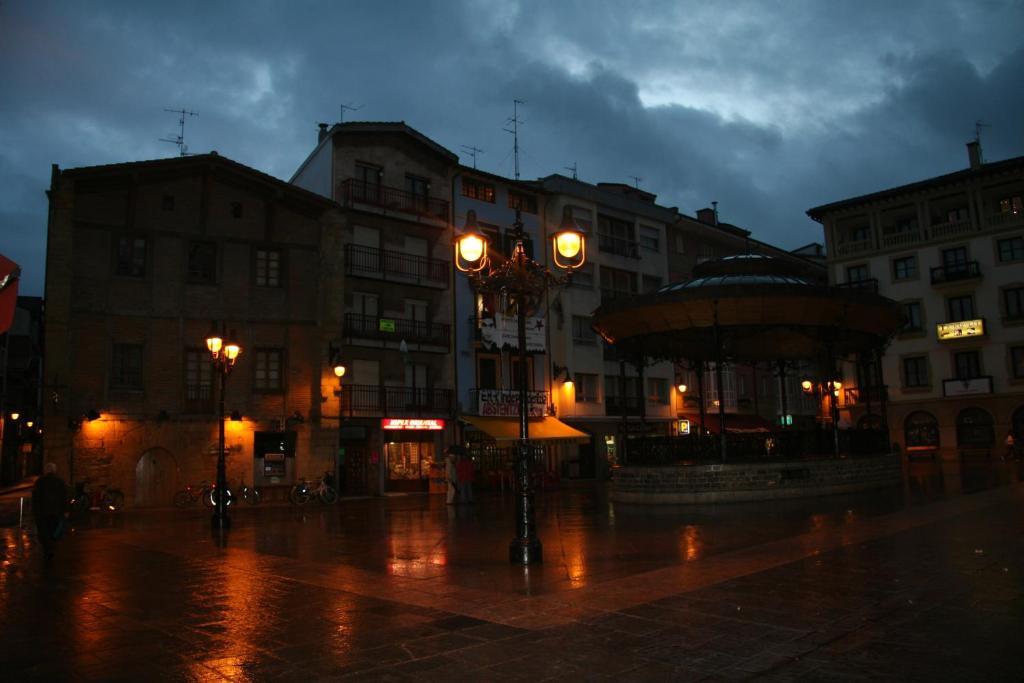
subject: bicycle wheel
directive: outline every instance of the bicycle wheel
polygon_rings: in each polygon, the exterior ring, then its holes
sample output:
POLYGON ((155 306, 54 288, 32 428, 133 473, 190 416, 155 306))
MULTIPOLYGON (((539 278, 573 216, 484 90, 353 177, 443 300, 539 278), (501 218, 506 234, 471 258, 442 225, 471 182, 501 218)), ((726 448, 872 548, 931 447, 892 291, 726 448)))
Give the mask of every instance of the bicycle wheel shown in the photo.
POLYGON ((202 502, 205 507, 214 507, 213 492, 213 488, 203 488, 200 492, 200 498, 202 502))
POLYGON ((248 502, 253 505, 259 504, 261 501, 261 493, 257 488, 253 488, 248 490, 248 502))
MULTIPOLYGON (((208 498, 210 507, 215 506, 220 498, 221 490, 214 488, 209 491, 208 495, 204 499, 204 503, 208 498)), ((233 493, 228 489, 224 490, 225 498, 225 506, 230 507, 233 502, 233 493)))
POLYGON ((332 486, 324 486, 323 490, 319 494, 321 502, 328 505, 332 505, 336 503, 338 499, 338 493, 332 486))
POLYGON ((109 490, 104 494, 102 502, 103 508, 110 511, 119 511, 123 508, 125 500, 124 494, 118 490, 109 490))
POLYGON ((308 491, 302 487, 296 486, 290 490, 289 499, 293 504, 301 506, 306 504, 309 500, 310 496, 308 491))
POLYGON ((174 496, 173 501, 175 506, 179 508, 184 508, 190 506, 195 501, 188 490, 180 490, 174 496))

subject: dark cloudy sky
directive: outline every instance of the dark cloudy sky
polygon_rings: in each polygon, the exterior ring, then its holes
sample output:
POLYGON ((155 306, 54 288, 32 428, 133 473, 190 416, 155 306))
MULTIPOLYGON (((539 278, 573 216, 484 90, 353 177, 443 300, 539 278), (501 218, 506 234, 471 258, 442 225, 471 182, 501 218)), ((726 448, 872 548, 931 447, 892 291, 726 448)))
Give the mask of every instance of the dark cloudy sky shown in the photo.
POLYGON ((577 163, 582 180, 630 182, 634 175, 660 202, 689 214, 717 199, 722 219, 752 229, 756 237, 790 248, 821 239, 820 229, 803 214, 811 206, 963 168, 975 121, 984 120, 983 147, 989 162, 1024 154, 1024 2, 1005 0, 776 0, 718 2, 651 0, 481 0, 334 2, 204 1, 63 2, 0 0, 0 251, 24 266, 23 293, 42 294, 49 164, 71 167, 171 156, 176 148, 157 140, 176 131, 176 119, 165 107, 199 111, 187 124, 186 141, 193 153, 212 150, 287 180, 314 144, 317 121, 336 121, 341 102, 363 106, 346 120, 403 120, 458 154, 463 144, 485 149, 478 162, 484 170, 512 176, 511 136, 501 130, 515 99, 527 101, 521 111, 521 176, 532 179, 577 163))

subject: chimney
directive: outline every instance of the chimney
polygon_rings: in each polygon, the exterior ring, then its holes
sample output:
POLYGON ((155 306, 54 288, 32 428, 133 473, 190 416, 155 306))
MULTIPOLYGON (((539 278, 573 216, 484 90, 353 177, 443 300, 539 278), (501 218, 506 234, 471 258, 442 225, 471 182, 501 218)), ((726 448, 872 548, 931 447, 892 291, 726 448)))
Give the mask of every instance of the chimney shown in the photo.
POLYGON ((714 226, 718 224, 717 219, 717 213, 716 209, 707 207, 698 210, 696 216, 697 216, 697 220, 703 223, 714 226))
POLYGON ((976 170, 980 168, 982 164, 982 152, 980 142, 981 141, 975 140, 967 143, 967 147, 970 165, 970 170, 976 170))
POLYGON ((318 123, 318 129, 319 127, 318 136, 318 144, 322 142, 328 135, 328 123, 318 123))

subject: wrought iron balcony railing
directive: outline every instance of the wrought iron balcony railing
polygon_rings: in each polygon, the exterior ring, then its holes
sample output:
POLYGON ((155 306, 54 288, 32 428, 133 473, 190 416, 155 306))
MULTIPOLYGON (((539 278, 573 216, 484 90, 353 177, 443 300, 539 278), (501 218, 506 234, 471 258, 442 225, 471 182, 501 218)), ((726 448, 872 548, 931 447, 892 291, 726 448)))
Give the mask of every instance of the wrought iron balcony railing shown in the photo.
POLYGON ((970 261, 966 262, 935 267, 930 270, 932 284, 940 284, 982 277, 978 261, 970 261))
POLYGON ((345 274, 367 277, 377 276, 390 281, 417 284, 447 288, 450 277, 450 262, 393 251, 352 244, 347 244, 345 248, 345 274))
POLYGON ((610 253, 633 258, 639 258, 639 247, 637 242, 628 239, 615 237, 598 233, 598 247, 600 252, 610 253))
POLYGON ((447 347, 450 339, 450 325, 406 319, 348 313, 345 316, 345 333, 347 337, 363 339, 405 341, 409 343, 424 344, 447 347))
POLYGON ((433 218, 448 221, 448 202, 441 199, 420 195, 399 189, 350 178, 340 182, 340 191, 341 203, 350 208, 356 202, 433 218))
POLYGON ((185 404, 184 408, 186 413, 209 413, 213 411, 213 397, 212 384, 204 385, 185 384, 185 404))
POLYGON ((451 412, 453 393, 451 389, 398 387, 353 384, 348 386, 343 384, 340 399, 343 414, 349 416, 393 416, 397 417, 431 415, 446 415, 451 412))

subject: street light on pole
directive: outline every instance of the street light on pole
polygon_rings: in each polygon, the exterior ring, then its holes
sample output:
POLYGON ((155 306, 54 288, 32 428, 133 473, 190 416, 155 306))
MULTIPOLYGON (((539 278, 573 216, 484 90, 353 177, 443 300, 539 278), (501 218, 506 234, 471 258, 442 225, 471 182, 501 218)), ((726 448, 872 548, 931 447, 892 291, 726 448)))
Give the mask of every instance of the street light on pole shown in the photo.
POLYGON ((215 528, 225 529, 231 524, 227 512, 227 486, 225 452, 225 392, 226 380, 242 351, 241 346, 235 341, 236 337, 233 329, 229 339, 225 339, 223 332, 218 334, 215 323, 210 334, 206 339, 206 344, 211 356, 211 361, 220 378, 219 387, 219 446, 217 464, 216 487, 212 494, 215 506, 212 523, 215 528))
POLYGON ((526 255, 525 246, 527 236, 517 207, 515 221, 509 234, 514 243, 512 255, 492 261, 488 255, 488 240, 477 227, 475 211, 467 212, 464 232, 455 238, 455 264, 459 270, 466 273, 473 288, 478 294, 496 294, 516 309, 519 359, 519 439, 516 461, 516 477, 518 484, 516 511, 516 535, 509 544, 510 562, 525 565, 542 561, 542 544, 536 533, 532 483, 530 471, 531 459, 529 440, 527 377, 526 317, 537 310, 549 286, 560 286, 568 283, 573 271, 581 267, 585 260, 585 236, 572 219, 570 210, 566 209, 560 229, 552 236, 553 263, 566 274, 558 276, 526 255))
POLYGON ((336 474, 338 478, 337 489, 341 493, 346 487, 343 448, 342 443, 344 407, 343 385, 342 379, 346 372, 346 367, 340 362, 340 350, 335 349, 332 344, 330 351, 334 374, 338 379, 338 384, 334 392, 339 400, 339 421, 337 449, 335 463, 336 474))

